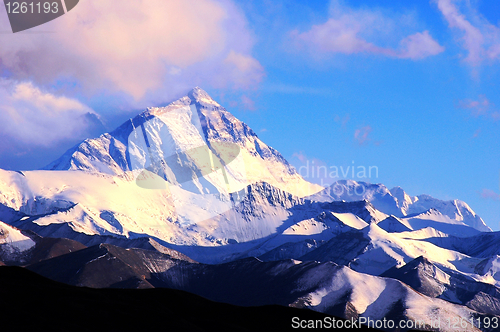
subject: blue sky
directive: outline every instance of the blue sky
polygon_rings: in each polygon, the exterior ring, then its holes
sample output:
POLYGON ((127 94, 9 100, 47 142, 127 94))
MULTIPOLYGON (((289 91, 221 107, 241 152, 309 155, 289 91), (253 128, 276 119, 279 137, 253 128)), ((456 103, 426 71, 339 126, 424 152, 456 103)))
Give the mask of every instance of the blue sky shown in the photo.
MULTIPOLYGON (((500 100, 499 92, 500 46, 500 3, 496 1, 437 0, 427 1, 209 1, 172 3, 151 1, 151 8, 130 2, 112 16, 104 2, 81 3, 73 11, 43 27, 46 34, 0 34, 0 121, 6 124, 0 131, 3 146, 0 150, 0 167, 10 169, 29 169, 41 167, 87 136, 98 134, 102 129, 89 120, 88 113, 99 116, 109 131, 147 106, 167 103, 198 84, 237 117, 250 125, 263 141, 277 149, 298 169, 309 162, 328 167, 377 166, 378 177, 356 179, 402 187, 411 195, 426 193, 442 199, 460 199, 466 201, 495 231, 500 228, 500 100)), ((8 30, 5 13, 0 11, 0 30, 8 30)), ((312 181, 327 183, 336 179, 311 177, 312 181)))

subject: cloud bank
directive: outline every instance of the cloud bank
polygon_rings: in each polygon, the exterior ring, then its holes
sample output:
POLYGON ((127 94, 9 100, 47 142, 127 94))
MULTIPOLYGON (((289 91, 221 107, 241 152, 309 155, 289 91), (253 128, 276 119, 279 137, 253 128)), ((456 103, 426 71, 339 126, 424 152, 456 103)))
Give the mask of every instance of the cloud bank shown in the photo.
MULTIPOLYGON (((178 93, 196 85, 208 85, 221 88, 247 89, 257 86, 264 74, 263 66, 250 54, 254 41, 247 27, 245 18, 231 1, 195 0, 163 1, 159 0, 137 1, 115 1, 86 0, 79 3, 78 7, 62 17, 32 30, 54 33, 23 33, 2 35, 2 45, 0 49, 0 69, 7 70, 14 79, 31 80, 37 85, 41 86, 63 82, 72 82, 88 95, 100 93, 125 94, 139 106, 167 101, 178 93)), ((7 20, 0 20, 0 30, 10 31, 7 20)), ((4 6, 0 6, 0 15, 6 15, 4 6)))

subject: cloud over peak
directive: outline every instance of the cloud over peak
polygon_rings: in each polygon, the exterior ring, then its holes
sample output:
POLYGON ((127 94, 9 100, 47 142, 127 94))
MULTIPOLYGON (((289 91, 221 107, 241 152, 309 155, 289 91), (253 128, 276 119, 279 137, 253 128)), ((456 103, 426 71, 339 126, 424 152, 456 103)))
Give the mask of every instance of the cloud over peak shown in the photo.
MULTIPOLYGON (((144 1, 95 1, 89 0, 80 3, 77 9, 60 18, 46 24, 41 29, 55 33, 19 34, 3 36, 0 51, 0 65, 9 70, 16 79, 30 79, 37 85, 54 83, 61 79, 75 81, 89 94, 99 93, 104 90, 110 93, 125 93, 137 101, 147 97, 151 99, 170 98, 181 91, 198 84, 209 84, 221 87, 247 88, 259 83, 263 74, 263 67, 250 53, 254 41, 247 27, 245 18, 231 1, 197 0, 169 1, 154 0, 144 1)), ((6 20, 0 26, 1 30, 9 30, 6 20)), ((5 8, 0 5, 0 14, 5 16, 5 8)))

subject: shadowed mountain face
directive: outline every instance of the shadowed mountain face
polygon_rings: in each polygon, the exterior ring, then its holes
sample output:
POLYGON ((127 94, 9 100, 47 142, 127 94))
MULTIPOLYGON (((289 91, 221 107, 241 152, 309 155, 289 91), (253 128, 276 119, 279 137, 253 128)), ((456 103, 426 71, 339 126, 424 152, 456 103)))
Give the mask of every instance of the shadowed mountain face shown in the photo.
POLYGON ((346 318, 370 317, 374 319, 419 319, 430 325, 430 317, 438 310, 442 316, 450 319, 464 315, 478 317, 488 317, 442 300, 424 296, 398 280, 377 277, 355 272, 347 267, 328 262, 302 262, 291 260, 263 262, 255 258, 248 258, 218 265, 210 265, 197 263, 182 255, 166 254, 140 249, 124 249, 107 244, 103 244, 43 261, 29 266, 28 269, 51 279, 73 285, 102 288, 168 288, 181 290, 196 294, 213 301, 246 306, 258 306, 275 304, 308 309, 346 318))
POLYGON ((22 231, 4 223, 0 222, 0 260, 4 261, 7 265, 26 265, 34 263, 86 248, 86 246, 76 241, 63 238, 44 238, 31 231, 22 231))
POLYGON ((146 331, 161 329, 167 331, 282 331, 297 330, 292 328, 292 318, 297 317, 304 320, 324 320, 327 315, 313 311, 279 306, 269 306, 245 308, 211 301, 183 291, 167 289, 150 289, 146 290, 126 289, 95 289, 70 286, 47 279, 20 267, 0 267, 0 293, 2 297, 0 304, 0 311, 5 318, 2 322, 2 330, 13 331, 146 331))
POLYGON ((197 263, 187 257, 174 251, 170 251, 172 255, 161 253, 154 251, 138 249, 125 249, 107 244, 101 244, 69 254, 57 257, 31 265, 27 268, 53 280, 73 285, 97 288, 153 288, 153 285, 169 287, 158 279, 157 275, 178 265, 189 268, 197 263))
POLYGON ((451 302, 465 305, 470 308, 477 311, 495 315, 500 315, 500 288, 490 284, 478 282, 470 277, 466 276, 455 271, 445 269, 444 271, 433 264, 424 257, 421 256, 399 268, 394 267, 381 274, 382 277, 387 277, 397 279, 410 286, 421 293, 431 297, 441 298, 451 302))

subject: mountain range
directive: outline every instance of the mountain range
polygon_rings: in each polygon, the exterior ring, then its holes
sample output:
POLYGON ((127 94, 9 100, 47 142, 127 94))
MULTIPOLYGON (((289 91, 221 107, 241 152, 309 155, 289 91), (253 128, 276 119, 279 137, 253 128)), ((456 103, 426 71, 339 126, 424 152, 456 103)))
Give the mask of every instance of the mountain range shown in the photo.
MULTIPOLYGON (((401 188, 341 179, 327 188, 307 182, 279 152, 262 142, 255 133, 198 87, 185 96, 164 107, 151 107, 111 132, 82 142, 41 170, 27 171, 0 171, 0 261, 7 265, 18 265, 55 281, 75 286, 97 288, 174 289, 195 294, 211 300, 240 306, 278 305, 306 309, 346 319, 364 318, 422 321, 422 330, 432 330, 434 321, 478 321, 482 325, 468 326, 467 331, 494 331, 500 322, 500 239, 466 203, 459 200, 443 201, 427 195, 410 196, 401 188)), ((452 326, 441 325, 438 331, 455 331, 452 326)))

